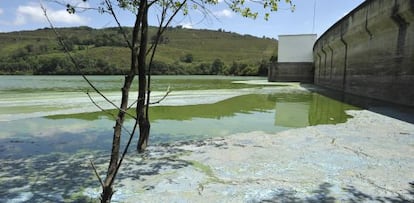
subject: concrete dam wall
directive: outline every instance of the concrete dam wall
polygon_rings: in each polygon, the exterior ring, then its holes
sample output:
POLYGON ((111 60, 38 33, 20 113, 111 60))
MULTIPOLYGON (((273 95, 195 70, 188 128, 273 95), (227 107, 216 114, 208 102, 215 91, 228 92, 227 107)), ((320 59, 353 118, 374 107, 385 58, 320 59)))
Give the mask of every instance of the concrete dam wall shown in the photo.
POLYGON ((315 43, 313 48, 314 66, 314 84, 352 94, 414 107, 414 0, 367 0, 327 30, 315 43))
POLYGON ((299 35, 279 35, 278 57, 278 61, 271 64, 269 68, 268 77, 268 81, 275 82, 273 81, 282 82, 293 81, 297 81, 305 83, 313 83, 314 74, 313 69, 313 53, 312 49, 314 44, 316 40, 316 34, 303 34, 299 35))

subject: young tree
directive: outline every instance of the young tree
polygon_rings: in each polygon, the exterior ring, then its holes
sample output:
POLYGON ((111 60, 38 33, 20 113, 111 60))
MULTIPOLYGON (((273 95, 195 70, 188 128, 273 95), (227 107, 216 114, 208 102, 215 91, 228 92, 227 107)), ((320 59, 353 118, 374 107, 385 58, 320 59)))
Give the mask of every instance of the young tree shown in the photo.
POLYGON ((215 59, 211 65, 211 74, 216 75, 222 72, 223 70, 225 65, 224 62, 223 62, 219 59, 215 59))
MULTIPOLYGON (((139 128, 139 137, 137 145, 137 151, 142 152, 147 148, 150 131, 149 111, 151 90, 151 69, 156 50, 162 34, 168 27, 174 17, 180 12, 184 15, 188 14, 190 9, 196 9, 205 15, 210 15, 208 8, 219 4, 219 0, 111 0, 100 0, 100 6, 93 8, 86 8, 109 14, 114 18, 124 39, 130 50, 131 63, 129 71, 125 77, 124 84, 122 88, 121 104, 118 106, 107 100, 109 102, 118 109, 114 130, 110 162, 107 170, 107 174, 104 181, 99 178, 102 187, 101 202, 110 202, 114 192, 113 188, 113 184, 124 157, 126 153, 137 128, 139 128), (114 5, 124 10, 129 11, 135 20, 132 31, 132 35, 128 35, 121 25, 115 12, 114 5), (120 150, 121 133, 124 128, 124 122, 126 116, 132 117, 135 122, 132 129, 129 133, 130 137, 124 150, 120 158, 120 150), (158 16, 159 23, 155 39, 149 37, 148 30, 149 27, 148 20, 150 12, 155 12, 158 16), (133 104, 128 104, 130 89, 136 75, 138 78, 138 96, 136 100, 133 104), (133 115, 127 111, 134 106, 135 114, 133 115), (151 46, 148 46, 148 39, 152 40, 151 46)), ((233 12, 240 13, 242 16, 255 19, 259 16, 259 12, 252 9, 251 4, 260 4, 267 11, 263 15, 264 19, 269 19, 269 12, 277 11, 280 0, 249 1, 239 0, 225 0, 223 1, 233 12)), ((65 5, 69 13, 75 13, 77 8, 76 6, 59 2, 65 5)), ((106 97, 83 75, 84 78, 95 91, 106 99, 106 97)), ((281 0, 286 3, 294 10, 294 6, 290 0, 281 0)), ((76 59, 70 57, 75 66, 78 66, 76 59)), ((70 55, 70 51, 66 47, 65 51, 70 55)), ((63 39, 59 41, 64 45, 63 39)), ((47 18, 47 14, 45 8, 44 10, 47 18)))

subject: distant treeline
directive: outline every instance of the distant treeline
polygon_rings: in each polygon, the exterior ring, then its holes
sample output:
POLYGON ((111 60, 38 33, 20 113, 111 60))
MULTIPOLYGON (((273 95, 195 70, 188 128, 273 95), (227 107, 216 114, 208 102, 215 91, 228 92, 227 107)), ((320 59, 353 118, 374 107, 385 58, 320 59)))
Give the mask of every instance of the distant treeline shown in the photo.
POLYGON ((83 73, 83 74, 100 75, 108 75, 123 74, 121 70, 103 60, 99 59, 97 60, 85 58, 77 58, 78 64, 78 69, 68 58, 58 57, 47 58, 37 59, 20 60, 16 62, 0 62, 0 74, 23 74, 46 75, 75 75, 83 73))
POLYGON ((154 61, 151 70, 152 73, 156 75, 226 75, 249 76, 266 76, 269 62, 263 60, 261 64, 251 65, 235 62, 230 66, 226 66, 220 59, 216 59, 211 63, 202 63, 194 66, 188 65, 183 65, 179 63, 171 64, 167 64, 163 62, 159 61, 154 61))
MULTIPOLYGON (((108 28, 100 30, 83 26, 75 28, 60 28, 61 38, 65 44, 65 49, 59 45, 55 35, 50 34, 50 29, 46 28, 33 31, 28 31, 0 34, 0 74, 23 74, 46 75, 74 75, 78 74, 101 75, 117 75, 124 74, 129 68, 129 56, 127 44, 118 28, 108 28), (70 51, 77 63, 77 68, 64 51, 70 51)), ((165 52, 160 51, 160 58, 152 62, 151 73, 157 75, 218 75, 263 76, 267 75, 267 68, 272 58, 266 60, 260 58, 261 47, 267 48, 266 41, 270 39, 261 39, 250 36, 242 36, 232 33, 224 33, 224 31, 188 30, 177 28, 169 28, 169 34, 161 37, 159 42, 163 47, 165 52), (214 55, 224 57, 213 59, 214 55), (233 57, 240 59, 231 61, 233 57)), ((154 43, 156 35, 152 35, 149 43, 154 43)), ((128 36, 131 28, 126 28, 128 36)))
MULTIPOLYGON (((114 64, 110 64, 102 59, 93 59, 80 56, 75 58, 78 63, 78 68, 73 64, 69 58, 65 57, 52 57, 37 59, 20 60, 15 62, 11 61, 5 62, 0 62, 0 74, 22 74, 45 75, 76 75, 81 73, 91 75, 118 75, 125 74, 125 70, 117 68, 114 64)), ((227 66, 219 59, 217 59, 211 63, 204 63, 193 66, 189 65, 184 65, 180 63, 171 64, 167 64, 161 61, 153 61, 151 69, 152 74, 157 75, 226 75, 249 76, 267 76, 268 61, 264 61, 256 66, 235 62, 231 66, 227 66)))

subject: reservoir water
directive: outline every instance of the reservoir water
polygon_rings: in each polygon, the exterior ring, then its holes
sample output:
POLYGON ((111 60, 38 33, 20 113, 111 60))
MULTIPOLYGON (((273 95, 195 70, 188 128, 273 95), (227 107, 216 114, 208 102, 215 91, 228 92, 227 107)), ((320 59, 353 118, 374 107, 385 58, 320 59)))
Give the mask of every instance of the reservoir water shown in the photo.
MULTIPOLYGON (((49 201, 54 202, 80 200, 83 188, 96 183, 85 159, 95 156, 106 156, 109 152, 114 118, 102 112, 93 104, 85 93, 92 91, 80 76, 0 76, 0 163, 2 170, 0 174, 0 202, 49 201)), ((169 143, 176 141, 195 140, 255 131, 262 131, 274 134, 283 130, 314 125, 343 123, 349 118, 345 111, 358 108, 308 90, 294 83, 278 83, 272 84, 264 83, 265 78, 245 77, 197 76, 155 76, 152 85, 153 96, 151 100, 155 101, 162 97, 168 88, 172 91, 164 101, 150 109, 151 129, 150 144, 169 143)), ((90 76, 91 81, 109 97, 114 103, 118 104, 122 82, 122 76, 90 76)), ((95 93, 91 92, 93 100, 102 107, 109 110, 114 108, 95 93)), ((127 120, 126 129, 131 127, 133 121, 127 120)), ((131 92, 131 103, 136 97, 136 92, 131 92)), ((136 85, 131 89, 136 90, 136 85)), ((135 153, 132 149, 130 153, 135 153)))

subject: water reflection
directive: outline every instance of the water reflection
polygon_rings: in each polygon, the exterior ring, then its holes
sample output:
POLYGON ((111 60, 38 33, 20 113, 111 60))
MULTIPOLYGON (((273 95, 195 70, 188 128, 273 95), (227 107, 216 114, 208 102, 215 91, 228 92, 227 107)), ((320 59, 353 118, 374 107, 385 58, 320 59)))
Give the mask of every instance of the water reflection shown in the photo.
MULTIPOLYGON (((14 200, 41 202, 87 201, 84 196, 80 195, 84 187, 97 185, 86 160, 97 155, 108 154, 111 144, 112 127, 115 121, 102 112, 78 114, 62 115, 0 122, 0 164, 7 173, 3 173, 0 183, 0 188, 10 188, 0 192, 0 202, 14 200)), ((152 123, 150 144, 178 141, 201 139, 217 136, 221 136, 254 131, 262 131, 270 133, 274 133, 291 128, 312 125, 344 122, 348 117, 344 111, 354 107, 315 93, 303 91, 297 93, 259 94, 242 95, 211 104, 176 106, 162 106, 152 107, 150 112, 152 123)), ((126 124, 126 128, 130 128, 133 122, 129 120, 126 124)), ((94 163, 104 163, 104 159, 98 159, 94 163)), ((125 145, 126 139, 121 139, 125 145)))
MULTIPOLYGON (((197 118, 214 119, 221 120, 225 118, 232 118, 236 120, 240 114, 268 113, 275 114, 275 117, 269 119, 274 120, 274 126, 295 127, 303 127, 311 125, 326 124, 334 124, 344 122, 350 117, 344 111, 358 108, 324 96, 317 93, 303 92, 298 93, 258 94, 251 94, 238 96, 215 103, 211 104, 188 105, 182 106, 157 106, 150 108, 150 118, 152 122, 159 122, 164 120, 187 121, 193 120, 197 118)), ((96 112, 92 113, 85 113, 77 114, 48 116, 49 119, 65 119, 72 118, 92 121, 104 118, 111 119, 108 115, 102 112, 96 112)), ((115 109, 111 114, 116 114, 115 109)), ((260 128, 260 126, 253 126, 256 128, 260 128)))
POLYGON ((290 127, 303 127, 324 124, 333 124, 345 122, 350 116, 345 113, 346 110, 357 109, 357 108, 352 106, 324 96, 316 93, 308 93, 310 94, 294 95, 287 95, 283 96, 279 95, 274 95, 273 98, 276 102, 275 125, 279 126, 290 127))
MULTIPOLYGON (((348 117, 345 111, 354 107, 315 93, 301 92, 299 93, 260 94, 253 94, 238 96, 212 104, 177 106, 159 106, 151 108, 150 116, 152 124, 151 143, 169 142, 181 140, 187 140, 202 139, 219 136, 225 136, 237 133, 244 133, 254 131, 263 131, 269 133, 276 133, 291 128, 322 124, 333 124, 345 122, 348 117)), ((88 113, 52 116, 45 118, 38 118, 26 119, 4 122, 0 122, 0 128, 5 130, 0 131, 0 158, 13 158, 53 152, 73 153, 79 150, 100 150, 107 149, 111 142, 113 119, 102 112, 88 113)), ((125 125, 129 129, 133 123, 130 119, 125 125)))

